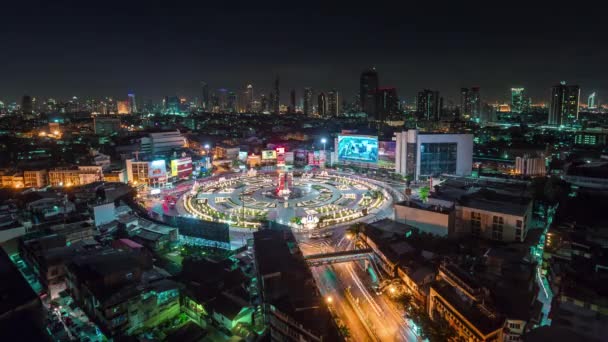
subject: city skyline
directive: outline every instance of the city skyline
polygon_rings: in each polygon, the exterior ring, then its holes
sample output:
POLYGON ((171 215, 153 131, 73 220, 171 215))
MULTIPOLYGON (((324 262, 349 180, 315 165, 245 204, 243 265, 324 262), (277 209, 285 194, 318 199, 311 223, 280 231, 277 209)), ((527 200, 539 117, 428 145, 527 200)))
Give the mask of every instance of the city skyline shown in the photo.
MULTIPOLYGON (((286 10, 280 6, 240 4, 235 8, 219 5, 184 4, 180 5, 136 4, 121 5, 118 12, 111 6, 63 3, 52 6, 41 4, 24 10, 11 4, 2 23, 1 37, 7 53, 0 56, 0 99, 17 100, 22 96, 67 98, 74 96, 85 98, 122 95, 132 90, 142 98, 151 99, 174 95, 193 97, 199 95, 200 81, 208 82, 210 89, 224 88, 238 90, 250 83, 269 92, 277 75, 281 78, 281 103, 287 103, 290 89, 302 90, 307 87, 324 90, 337 89, 348 99, 358 93, 358 79, 363 70, 376 66, 383 86, 395 87, 402 98, 413 103, 420 89, 435 89, 458 103, 460 87, 480 86, 485 102, 508 101, 510 87, 524 87, 534 101, 548 101, 553 86, 563 80, 580 86, 584 97, 593 92, 608 93, 608 86, 601 82, 608 74, 603 61, 608 53, 606 48, 596 43, 601 31, 590 17, 586 20, 560 10, 530 6, 517 25, 498 26, 490 16, 480 16, 484 9, 478 6, 465 9, 445 7, 430 14, 421 5, 419 13, 407 16, 404 5, 377 5, 372 12, 357 6, 328 5, 319 11, 301 5, 286 10), (425 25, 434 16, 433 26, 425 25), (552 25, 563 22, 568 25, 552 25)), ((496 8, 505 17, 514 16, 513 10, 496 8)))

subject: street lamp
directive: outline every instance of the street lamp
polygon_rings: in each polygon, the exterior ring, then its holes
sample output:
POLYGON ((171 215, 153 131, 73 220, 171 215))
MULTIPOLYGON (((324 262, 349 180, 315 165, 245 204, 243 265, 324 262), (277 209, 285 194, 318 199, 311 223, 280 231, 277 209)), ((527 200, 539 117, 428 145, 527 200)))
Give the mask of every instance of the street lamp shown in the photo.
POLYGON ((324 151, 325 153, 327 140, 326 138, 322 138, 321 141, 322 145, 323 143, 324 149, 324 151))
POLYGON ((333 302, 333 298, 331 296, 327 296, 326 298, 326 302, 329 304, 331 304, 333 302))

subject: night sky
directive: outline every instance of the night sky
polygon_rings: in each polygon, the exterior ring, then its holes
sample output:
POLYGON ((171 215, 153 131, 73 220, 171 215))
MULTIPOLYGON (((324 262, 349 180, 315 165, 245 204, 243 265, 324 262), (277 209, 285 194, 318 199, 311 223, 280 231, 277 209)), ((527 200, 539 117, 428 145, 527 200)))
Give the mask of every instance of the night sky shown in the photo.
POLYGON ((0 100, 16 101, 25 93, 39 97, 124 97, 131 89, 140 98, 159 101, 163 95, 199 96, 199 82, 205 80, 211 89, 224 88, 239 91, 248 83, 254 84, 256 96, 262 91, 268 93, 277 74, 281 79, 282 102, 287 103, 289 88, 296 88, 299 98, 307 85, 319 91, 336 88, 349 100, 357 93, 360 71, 376 65, 382 86, 395 86, 403 100, 412 101, 417 91, 423 88, 438 89, 445 96, 458 103, 459 87, 480 86, 485 102, 507 101, 511 86, 522 86, 528 89, 535 103, 549 98, 550 87, 562 80, 581 85, 583 97, 596 90, 602 102, 608 101, 608 34, 599 9, 594 11, 592 5, 580 4, 581 8, 556 9, 558 3, 538 5, 512 1, 502 7, 460 2, 447 6, 438 2, 386 4, 376 1, 366 1, 364 6, 349 2, 331 4, 309 1, 257 2, 215 1, 182 2, 170 1, 125 2, 103 1, 89 2, 46 1, 50 4, 32 2, 3 6, 0 21, 0 100))

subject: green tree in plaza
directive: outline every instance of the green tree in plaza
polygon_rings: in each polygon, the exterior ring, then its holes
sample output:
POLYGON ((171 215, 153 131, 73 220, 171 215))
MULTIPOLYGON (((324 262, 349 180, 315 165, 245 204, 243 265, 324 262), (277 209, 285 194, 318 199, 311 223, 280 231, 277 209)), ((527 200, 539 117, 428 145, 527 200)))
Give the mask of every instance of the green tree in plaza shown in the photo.
POLYGON ((425 186, 419 189, 419 196, 422 201, 425 202, 427 201, 430 191, 430 190, 429 186, 425 186))

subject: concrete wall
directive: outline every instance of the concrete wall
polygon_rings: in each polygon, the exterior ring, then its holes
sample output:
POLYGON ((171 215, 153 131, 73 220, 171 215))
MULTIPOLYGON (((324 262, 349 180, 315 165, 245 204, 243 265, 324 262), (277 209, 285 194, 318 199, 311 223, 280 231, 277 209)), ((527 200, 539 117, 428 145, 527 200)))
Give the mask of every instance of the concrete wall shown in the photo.
POLYGON ((395 213, 395 221, 413 226, 424 232, 440 236, 446 236, 449 234, 451 226, 454 222, 449 218, 453 217, 453 214, 446 212, 441 213, 423 209, 414 208, 403 205, 394 205, 395 213))

